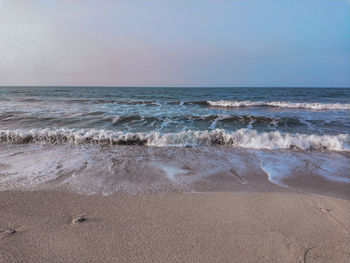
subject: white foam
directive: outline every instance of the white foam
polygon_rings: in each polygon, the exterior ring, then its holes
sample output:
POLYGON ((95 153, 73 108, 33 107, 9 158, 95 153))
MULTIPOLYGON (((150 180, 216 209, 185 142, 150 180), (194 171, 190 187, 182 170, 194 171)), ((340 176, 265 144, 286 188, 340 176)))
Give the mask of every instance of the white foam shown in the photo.
POLYGON ((281 101, 261 102, 263 101, 235 101, 225 100, 221 100, 219 101, 207 101, 208 104, 212 106, 225 107, 249 107, 264 106, 268 106, 286 108, 299 108, 319 110, 350 110, 350 104, 346 104, 336 103, 333 104, 329 103, 301 103, 281 101))
POLYGON ((117 115, 113 117, 112 123, 114 124, 118 122, 120 119, 122 117, 117 115))
POLYGON ((329 181, 344 183, 350 183, 349 173, 350 163, 348 158, 340 154, 334 153, 322 154, 324 153, 317 153, 307 154, 300 152, 296 153, 292 152, 280 152, 279 154, 273 153, 259 152, 258 155, 261 160, 261 168, 267 175, 270 182, 284 187, 288 187, 283 180, 295 176, 304 176, 317 175, 329 181))
POLYGON ((266 154, 260 154, 260 156, 262 156, 260 168, 265 172, 268 177, 268 180, 272 183, 285 187, 287 187, 287 186, 283 181, 283 179, 285 179, 294 175, 293 170, 294 168, 299 167, 302 165, 301 160, 300 160, 294 156, 290 155, 286 160, 286 156, 284 156, 284 158, 275 157, 277 158, 272 158, 269 156, 264 155, 266 154))
POLYGON ((175 133, 162 134, 158 132, 154 132, 147 134, 139 134, 140 138, 147 140, 147 145, 152 146, 208 146, 217 144, 218 145, 228 145, 237 147, 259 149, 267 149, 271 150, 276 149, 287 149, 296 148, 304 150, 321 150, 350 151, 350 135, 346 134, 332 135, 314 135, 281 133, 277 131, 259 133, 255 130, 240 129, 240 130, 233 132, 227 132, 220 129, 216 129, 212 131, 187 131, 175 133))
POLYGON ((216 129, 211 131, 185 131, 174 133, 162 133, 158 132, 138 133, 134 133, 108 130, 84 129, 72 129, 62 128, 60 129, 45 129, 23 130, 0 130, 0 142, 11 143, 38 143, 42 142, 55 143, 64 143, 85 144, 89 143, 106 144, 139 144, 158 147, 171 146, 183 147, 184 146, 200 146, 223 145, 246 148, 259 149, 267 149, 271 150, 278 149, 324 150, 343 151, 350 151, 350 134, 329 135, 305 134, 298 134, 282 133, 278 131, 264 132, 260 133, 255 130, 241 129, 231 132, 220 129, 216 129))
POLYGON ((232 187, 238 182, 243 185, 249 184, 250 180, 254 180, 254 174, 262 175, 260 168, 266 173, 272 183, 288 187, 288 177, 299 176, 305 177, 314 176, 322 177, 330 181, 341 183, 350 183, 349 173, 350 165, 350 159, 348 153, 326 152, 282 151, 248 151, 232 149, 225 147, 201 147, 196 149, 188 148, 133 147, 110 147, 94 145, 79 145, 65 144, 61 145, 41 144, 19 144, 11 145, 7 144, 0 147, 0 191, 12 189, 41 189, 62 187, 85 194, 103 193, 107 195, 119 192, 136 193, 140 192, 171 191, 200 191, 229 189, 231 182, 225 180, 231 177, 232 187), (222 181, 222 176, 228 176, 222 181))
POLYGON ((83 152, 74 150, 64 151, 58 148, 50 148, 42 146, 34 147, 15 150, 10 149, 1 151, 0 158, 0 165, 4 166, 1 171, 0 190, 13 189, 29 189, 33 187, 38 187, 65 174, 72 174, 74 177, 74 172, 83 169, 86 165, 87 155, 83 152))
POLYGON ((163 165, 162 164, 161 168, 166 174, 167 178, 173 182, 176 183, 180 182, 179 181, 176 176, 176 175, 181 174, 188 172, 187 170, 181 169, 177 167, 174 167, 163 165))
POLYGON ((232 116, 222 115, 224 116, 219 116, 216 118, 214 120, 211 124, 209 128, 212 130, 214 130, 216 127, 218 122, 229 118, 232 116))

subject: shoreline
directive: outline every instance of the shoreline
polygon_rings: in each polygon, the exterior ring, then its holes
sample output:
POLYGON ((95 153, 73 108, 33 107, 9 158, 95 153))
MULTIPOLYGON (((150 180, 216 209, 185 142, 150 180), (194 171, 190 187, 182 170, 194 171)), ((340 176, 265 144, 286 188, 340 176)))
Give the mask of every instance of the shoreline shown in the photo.
POLYGON ((1 147, 0 154, 0 191, 9 190, 22 190, 65 189, 75 192, 91 194, 102 193, 106 195, 122 192, 131 193, 168 192, 293 192, 321 194, 350 200, 349 184, 350 155, 346 153, 326 152, 272 151, 246 150, 223 147, 184 148, 129 146, 107 146, 73 145, 68 144, 58 145, 37 144, 31 145, 12 144, 1 147))
POLYGON ((130 194, 103 196, 98 194, 89 196, 58 190, 34 191, 17 191, 12 190, 0 192, 0 262, 163 262, 350 262, 350 248, 348 244, 350 237, 350 201, 312 194, 264 192, 260 193, 231 193, 227 192, 130 194), (84 217, 85 221, 72 224, 79 216, 84 217))

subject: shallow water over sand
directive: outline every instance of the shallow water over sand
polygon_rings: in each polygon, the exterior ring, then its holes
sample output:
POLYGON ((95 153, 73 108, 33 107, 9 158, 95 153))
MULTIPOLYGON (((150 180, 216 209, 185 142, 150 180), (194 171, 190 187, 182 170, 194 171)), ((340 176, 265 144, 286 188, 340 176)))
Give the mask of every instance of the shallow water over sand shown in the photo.
POLYGON ((101 193, 105 195, 121 193, 179 192, 244 191, 280 191, 291 190, 304 191, 336 196, 344 198, 350 198, 350 194, 348 190, 350 186, 350 156, 347 152, 291 151, 249 150, 240 148, 220 147, 168 147, 79 145, 67 144, 58 145, 44 144, 3 144, 0 151, 0 190, 19 189, 44 189, 61 187, 84 194, 92 194, 101 193))

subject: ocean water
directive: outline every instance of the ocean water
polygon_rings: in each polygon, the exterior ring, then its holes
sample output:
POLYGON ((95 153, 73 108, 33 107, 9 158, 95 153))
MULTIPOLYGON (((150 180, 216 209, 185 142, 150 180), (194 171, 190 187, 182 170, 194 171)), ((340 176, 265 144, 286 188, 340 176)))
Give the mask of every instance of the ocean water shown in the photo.
POLYGON ((216 180, 207 181, 214 174, 237 169, 243 171, 233 173, 234 177, 245 184, 250 184, 247 180, 249 163, 257 163, 256 171, 262 172, 272 183, 288 188, 287 179, 296 174, 313 174, 326 180, 346 184, 350 184, 350 89, 332 88, 141 88, 103 87, 0 87, 0 189, 35 187, 59 182, 87 192, 105 192, 112 193, 121 189, 165 189, 169 188, 198 190, 198 180, 206 179, 207 188, 217 184, 216 180), (159 175, 154 178, 147 178, 148 174, 159 175))

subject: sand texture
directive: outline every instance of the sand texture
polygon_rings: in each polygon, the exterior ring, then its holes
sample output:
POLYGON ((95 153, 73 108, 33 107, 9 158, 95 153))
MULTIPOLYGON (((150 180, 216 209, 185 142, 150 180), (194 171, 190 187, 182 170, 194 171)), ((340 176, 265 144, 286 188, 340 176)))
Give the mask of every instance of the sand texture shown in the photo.
POLYGON ((0 193, 0 262, 143 262, 333 262, 350 262, 350 201, 315 195, 286 193, 208 193, 204 194, 186 193, 151 194, 136 195, 86 196, 60 191, 5 191, 0 193))

